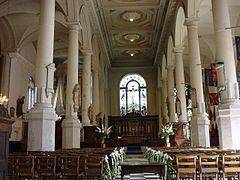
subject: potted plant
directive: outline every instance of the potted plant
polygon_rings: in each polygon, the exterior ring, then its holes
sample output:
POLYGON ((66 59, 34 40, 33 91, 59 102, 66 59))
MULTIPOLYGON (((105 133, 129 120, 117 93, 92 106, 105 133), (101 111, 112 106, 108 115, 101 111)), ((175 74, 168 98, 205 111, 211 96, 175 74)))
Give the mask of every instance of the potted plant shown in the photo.
POLYGON ((175 132, 174 131, 173 124, 171 123, 167 123, 166 125, 162 127, 161 132, 161 137, 164 138, 165 138, 166 142, 166 146, 169 147, 171 146, 170 142, 170 138, 169 137, 173 135, 174 135, 175 132))
POLYGON ((111 131, 112 126, 108 127, 105 127, 104 124, 100 124, 102 125, 98 127, 96 127, 96 131, 99 135, 101 142, 102 147, 106 146, 105 145, 105 140, 109 135, 111 131))

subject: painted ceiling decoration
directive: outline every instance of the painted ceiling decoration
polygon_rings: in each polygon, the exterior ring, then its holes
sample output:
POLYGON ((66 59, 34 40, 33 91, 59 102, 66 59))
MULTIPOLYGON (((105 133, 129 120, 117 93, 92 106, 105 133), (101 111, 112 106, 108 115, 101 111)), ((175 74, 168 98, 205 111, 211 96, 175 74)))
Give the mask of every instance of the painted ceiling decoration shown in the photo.
POLYGON ((166 9, 169 5, 168 0, 95 0, 94 5, 101 11, 98 14, 98 19, 105 34, 105 41, 108 46, 108 50, 110 55, 111 63, 112 66, 128 66, 134 62, 137 66, 153 66, 154 62, 154 58, 156 55, 156 47, 158 46, 159 40, 161 33, 161 28, 163 24, 166 12, 166 9))

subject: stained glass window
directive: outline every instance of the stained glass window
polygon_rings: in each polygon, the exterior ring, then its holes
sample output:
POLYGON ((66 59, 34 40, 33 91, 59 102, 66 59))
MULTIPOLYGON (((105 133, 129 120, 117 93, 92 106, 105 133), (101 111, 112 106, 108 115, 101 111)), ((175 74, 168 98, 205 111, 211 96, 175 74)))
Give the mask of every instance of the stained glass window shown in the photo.
POLYGON ((34 87, 35 89, 34 81, 32 77, 29 78, 28 89, 28 110, 29 110, 33 107, 35 100, 35 92, 34 87))
POLYGON ((137 74, 129 74, 125 76, 124 76, 120 82, 120 93, 119 91, 120 99, 120 115, 123 116, 127 114, 127 113, 134 112, 141 113, 142 115, 146 115, 147 113, 147 94, 146 83, 142 76, 141 76, 137 74))

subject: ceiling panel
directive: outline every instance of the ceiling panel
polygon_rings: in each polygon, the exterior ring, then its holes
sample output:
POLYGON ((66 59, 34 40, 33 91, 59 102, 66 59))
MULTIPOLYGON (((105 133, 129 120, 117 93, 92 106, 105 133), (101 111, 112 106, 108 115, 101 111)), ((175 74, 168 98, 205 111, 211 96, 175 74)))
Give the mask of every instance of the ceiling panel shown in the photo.
POLYGON ((162 18, 165 18, 164 9, 167 4, 167 0, 95 0, 95 6, 99 9, 98 17, 104 30, 112 65, 113 66, 117 64, 117 66, 127 66, 130 64, 135 64, 135 66, 146 66, 153 65, 154 59, 156 52, 156 48, 159 42, 161 24, 164 22, 162 18))

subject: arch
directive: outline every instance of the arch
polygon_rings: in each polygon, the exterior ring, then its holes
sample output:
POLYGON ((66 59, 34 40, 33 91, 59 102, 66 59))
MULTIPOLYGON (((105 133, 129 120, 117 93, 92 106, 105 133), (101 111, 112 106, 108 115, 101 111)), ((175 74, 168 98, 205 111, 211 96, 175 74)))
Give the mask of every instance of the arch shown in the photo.
POLYGON ((96 57, 96 59, 100 59, 99 52, 99 47, 97 42, 97 38, 96 34, 93 34, 91 40, 92 38, 91 43, 92 45, 93 57, 96 57))
POLYGON ((90 23, 89 16, 88 14, 85 6, 82 6, 80 9, 79 15, 80 19, 81 28, 80 37, 80 42, 81 46, 80 46, 82 50, 92 50, 91 42, 92 36, 90 23))
POLYGON ((162 72, 161 70, 162 74, 162 78, 164 78, 162 79, 167 78, 167 68, 166 70, 167 66, 167 63, 166 56, 167 55, 163 54, 162 59, 162 67, 161 65, 162 69, 162 72))
POLYGON ((7 18, 5 17, 1 17, 0 20, 0 36, 1 46, 1 50, 5 50, 7 49, 8 51, 13 50, 17 47, 17 43, 16 36, 7 18))
POLYGON ((140 75, 135 73, 131 73, 124 76, 121 80, 119 84, 119 88, 120 108, 120 115, 123 116, 127 113, 132 112, 137 112, 143 114, 141 115, 146 115, 147 113, 147 85, 145 79, 140 75))
POLYGON ((167 50, 167 66, 174 66, 174 55, 173 50, 174 46, 173 41, 173 37, 171 36, 169 36, 167 50))
POLYGON ((185 25, 184 26, 185 18, 185 14, 184 10, 182 6, 180 6, 177 13, 175 28, 175 47, 179 46, 183 46, 184 42, 185 37, 186 39, 187 33, 187 29, 185 25))

